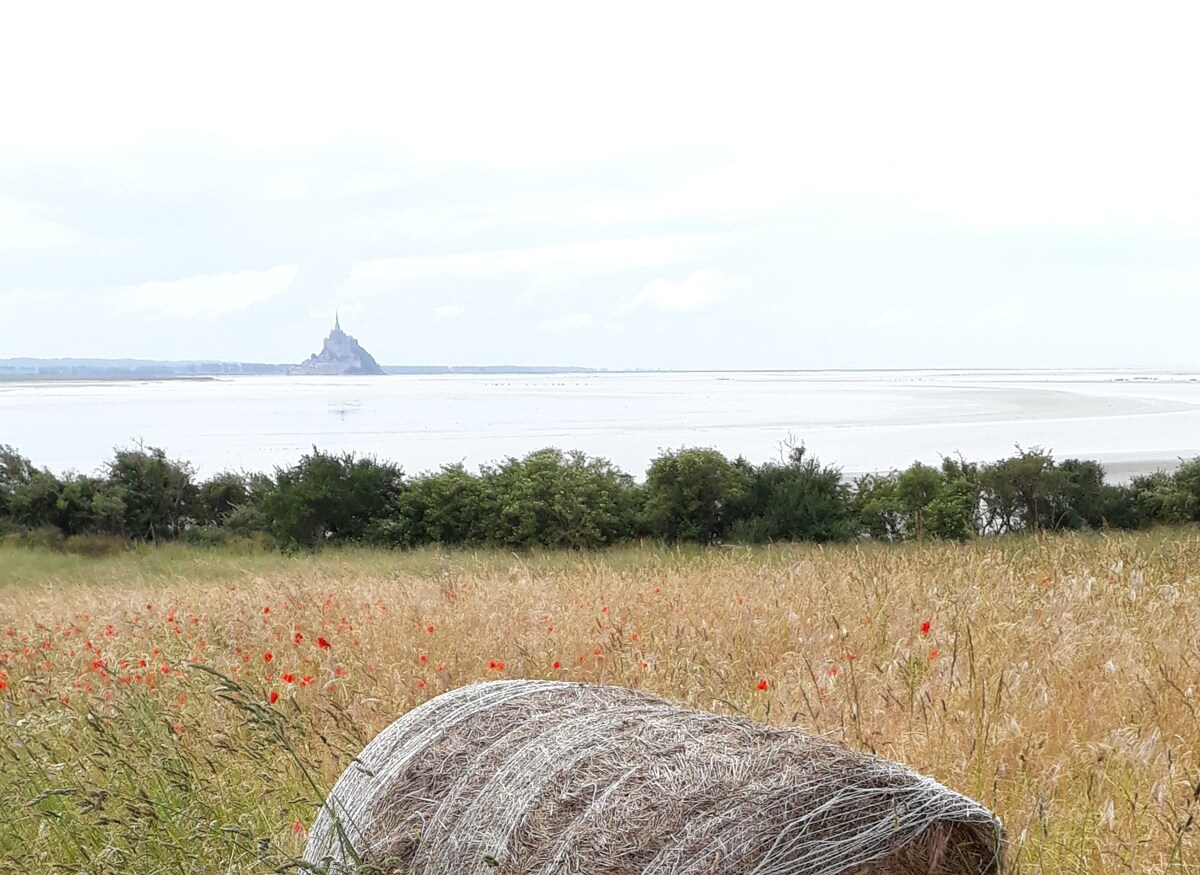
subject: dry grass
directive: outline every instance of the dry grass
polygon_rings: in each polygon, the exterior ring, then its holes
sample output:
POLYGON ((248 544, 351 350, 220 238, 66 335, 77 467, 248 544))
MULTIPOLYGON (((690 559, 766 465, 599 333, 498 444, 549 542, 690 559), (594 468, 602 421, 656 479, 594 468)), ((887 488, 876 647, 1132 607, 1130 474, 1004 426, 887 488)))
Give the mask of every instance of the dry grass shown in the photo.
POLYGON ((15 871, 269 871, 299 851, 320 799, 364 743, 401 713, 440 692, 482 679, 522 677, 579 680, 639 688, 694 706, 782 726, 798 725, 908 764, 989 805, 1005 821, 1013 871, 1035 873, 1140 872, 1200 873, 1200 729, 1195 692, 1200 676, 1200 534, 1189 530, 1132 535, 998 540, 965 545, 670 552, 650 549, 586 555, 337 553, 301 558, 169 550, 92 560, 15 550, 0 551, 0 800, 0 865, 15 871), (228 676, 229 684, 185 666, 195 661, 228 676))

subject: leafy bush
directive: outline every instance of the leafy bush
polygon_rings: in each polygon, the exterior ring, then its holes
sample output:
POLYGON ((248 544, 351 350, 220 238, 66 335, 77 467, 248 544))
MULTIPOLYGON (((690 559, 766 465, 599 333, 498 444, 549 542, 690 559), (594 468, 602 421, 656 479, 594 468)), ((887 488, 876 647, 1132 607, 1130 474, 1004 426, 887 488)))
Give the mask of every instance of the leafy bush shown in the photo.
POLYGON ((652 462, 648 471, 645 489, 645 518, 649 533, 669 543, 684 541, 712 544, 725 536, 734 522, 733 512, 744 496, 745 488, 744 470, 736 466, 718 451, 711 449, 683 449, 664 453, 652 462))
POLYGON ((964 540, 980 534, 980 485, 978 467, 960 460, 945 458, 940 469, 917 462, 904 471, 881 475, 866 475, 855 482, 852 506, 860 532, 874 538, 885 540, 936 538, 951 540, 964 540))
POLYGON ((460 463, 444 467, 438 472, 424 474, 408 483, 396 503, 397 520, 381 527, 375 535, 375 543, 399 547, 413 547, 429 544, 440 544, 445 546, 482 544, 487 540, 484 486, 479 477, 470 475, 460 463))
POLYGON ((214 524, 188 526, 181 535, 181 541, 186 544, 194 546, 211 547, 225 547, 233 534, 226 529, 214 524))
POLYGON ((311 549, 328 542, 363 541, 371 523, 396 515, 394 506, 402 488, 402 471, 395 465, 370 458, 355 458, 353 454, 326 454, 314 449, 293 467, 277 470, 274 487, 262 498, 262 512, 268 529, 282 547, 311 549))
POLYGON ((35 470, 31 462, 20 454, 12 447, 6 444, 0 444, 0 518, 11 514, 11 499, 14 492, 21 486, 29 482, 35 470))
POLYGON ((1132 506, 1133 525, 1144 525, 1159 523, 1173 524, 1200 521, 1200 457, 1183 463, 1174 473, 1159 472, 1134 478, 1128 489, 1132 506))
POLYGON ((251 475, 233 472, 223 472, 199 484, 195 496, 193 517, 199 525, 222 525, 236 509, 246 504, 251 500, 253 488, 251 475))
POLYGON ((84 475, 78 475, 63 482, 58 498, 59 526, 69 535, 90 533, 119 534, 125 531, 126 507, 123 499, 118 495, 115 487, 105 480, 84 475))
POLYGON ((64 528, 59 506, 59 500, 63 486, 62 482, 47 470, 33 470, 25 481, 15 486, 8 498, 9 512, 14 522, 19 526, 30 529, 53 526, 60 529, 64 528))
POLYGON ((745 480, 744 493, 734 510, 737 520, 733 533, 734 539, 759 543, 796 540, 834 541, 852 538, 856 532, 848 489, 838 468, 824 467, 800 445, 791 449, 785 463, 768 463, 756 468, 741 460, 737 464, 742 470, 745 480))
POLYGON ((632 478, 604 459, 590 458, 578 451, 565 454, 556 449, 543 449, 520 459, 510 458, 497 467, 485 467, 482 472, 483 507, 488 512, 480 524, 487 542, 518 549, 536 546, 578 549, 598 547, 628 538, 633 529, 632 478))
POLYGON ((135 449, 118 450, 108 466, 107 480, 114 497, 122 501, 124 512, 124 532, 136 540, 151 542, 178 537, 190 517, 196 492, 191 466, 186 463, 167 460, 163 449, 139 447, 135 449))
POLYGON ((894 541, 902 539, 905 532, 904 523, 895 493, 899 473, 894 471, 888 474, 865 474, 856 479, 851 488, 852 493, 851 506, 860 534, 879 540, 894 541))

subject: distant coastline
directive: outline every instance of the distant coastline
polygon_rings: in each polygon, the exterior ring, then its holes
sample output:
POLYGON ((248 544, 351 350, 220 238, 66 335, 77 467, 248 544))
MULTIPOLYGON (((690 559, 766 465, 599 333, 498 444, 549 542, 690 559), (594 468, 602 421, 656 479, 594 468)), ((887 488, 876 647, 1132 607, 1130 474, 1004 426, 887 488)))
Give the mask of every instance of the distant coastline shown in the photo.
MULTIPOLYGON (((61 381, 128 381, 203 379, 231 376, 287 376, 294 366, 285 364, 204 361, 166 361, 123 359, 48 359, 16 358, 0 360, 0 382, 61 381)), ((469 374, 515 375, 528 374, 580 374, 605 372, 599 369, 571 366, 488 365, 484 366, 403 365, 381 367, 385 375, 436 375, 469 374)))

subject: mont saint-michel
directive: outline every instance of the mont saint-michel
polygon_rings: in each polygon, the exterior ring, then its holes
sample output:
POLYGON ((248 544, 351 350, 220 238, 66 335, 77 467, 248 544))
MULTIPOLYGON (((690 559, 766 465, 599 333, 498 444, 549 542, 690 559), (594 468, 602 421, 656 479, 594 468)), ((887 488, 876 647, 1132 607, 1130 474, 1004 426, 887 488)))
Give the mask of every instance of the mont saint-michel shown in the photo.
POLYGON ((320 351, 299 364, 200 360, 179 361, 119 358, 107 359, 61 358, 54 359, 20 358, 0 359, 0 381, 78 381, 161 380, 283 375, 304 376, 418 375, 445 374, 571 374, 596 373, 595 369, 571 366, 407 364, 382 366, 357 340, 342 329, 339 318, 335 313, 335 322, 320 351))
POLYGON ((359 343, 355 338, 345 333, 340 326, 340 320, 335 314, 335 323, 331 332, 325 340, 321 352, 313 355, 299 365, 290 369, 288 374, 295 375, 335 376, 346 375, 384 375, 384 371, 375 360, 359 343))

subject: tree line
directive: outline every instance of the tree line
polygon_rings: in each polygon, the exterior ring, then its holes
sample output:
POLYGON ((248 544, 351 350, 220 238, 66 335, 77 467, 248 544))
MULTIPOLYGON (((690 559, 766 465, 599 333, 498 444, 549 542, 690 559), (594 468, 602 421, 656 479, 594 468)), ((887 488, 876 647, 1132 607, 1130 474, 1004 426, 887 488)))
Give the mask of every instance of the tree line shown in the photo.
POLYGON ((837 467, 822 464, 801 445, 786 448, 779 460, 757 465, 700 447, 666 451, 653 460, 642 483, 604 459, 550 448, 469 471, 461 464, 409 477, 392 461, 314 450, 292 465, 268 474, 227 472, 200 481, 192 466, 151 447, 120 448, 98 473, 57 475, 34 464, 11 447, 0 444, 0 536, 7 540, 100 553, 133 542, 181 541, 217 545, 244 538, 289 551, 348 543, 398 548, 432 545, 479 547, 588 549, 646 538, 683 543, 945 539, 962 540, 996 534, 1074 529, 1133 528, 1200 521, 1200 458, 1121 484, 1108 483, 1100 463, 1074 459, 1059 462, 1042 449, 1019 449, 1010 457, 986 464, 946 457, 939 467, 916 463, 904 470, 845 479, 837 467))

